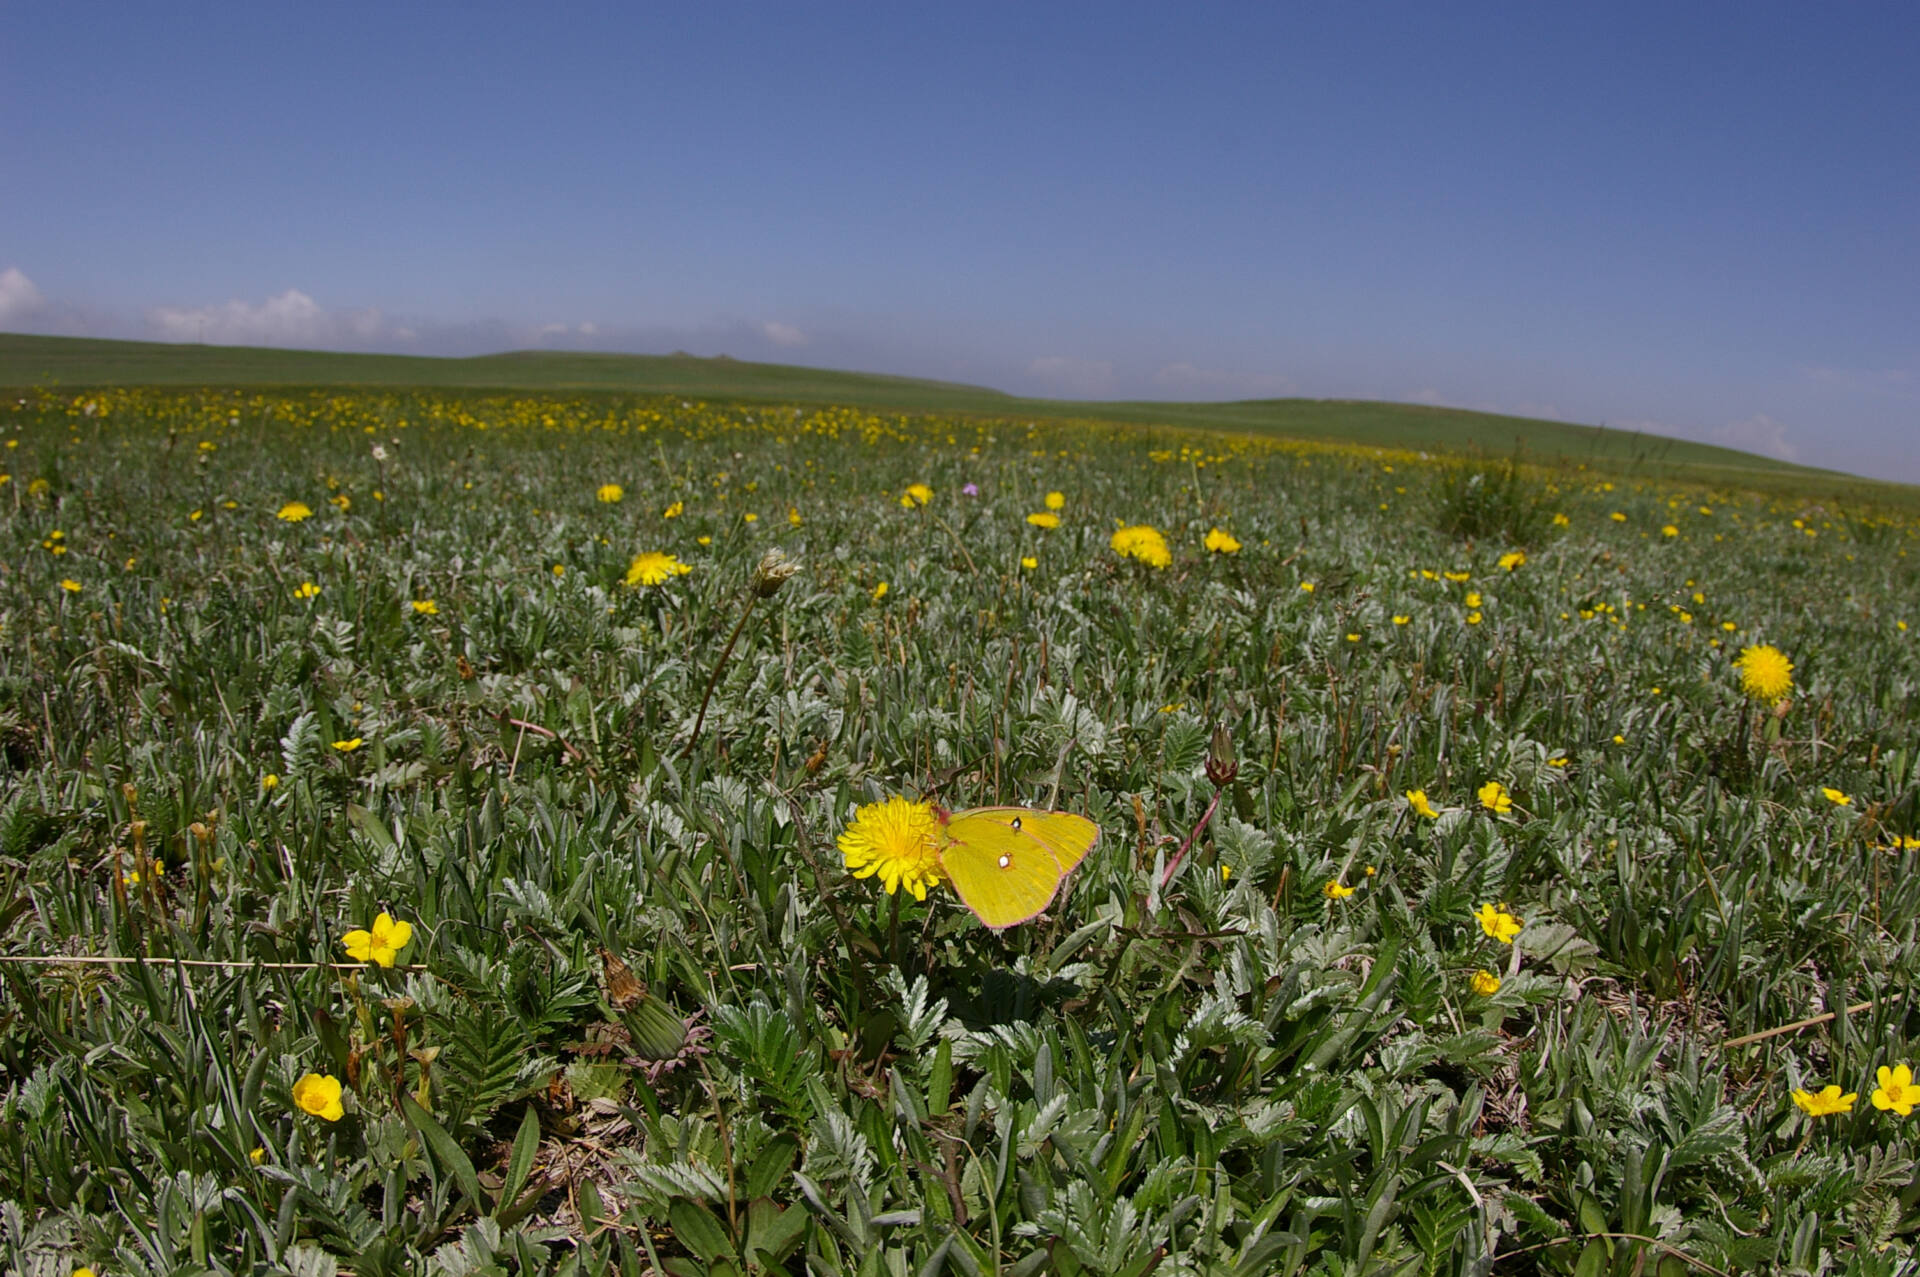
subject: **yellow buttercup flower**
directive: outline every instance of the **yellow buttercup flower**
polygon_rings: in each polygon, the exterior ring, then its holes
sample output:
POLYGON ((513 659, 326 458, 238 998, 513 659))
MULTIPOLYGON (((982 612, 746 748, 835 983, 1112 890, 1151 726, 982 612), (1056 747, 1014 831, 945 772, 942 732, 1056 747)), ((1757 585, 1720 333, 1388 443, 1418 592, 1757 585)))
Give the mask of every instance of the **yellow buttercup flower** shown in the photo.
POLYGON ((663 510, 662 515, 663 519, 671 519, 679 517, 684 512, 684 503, 680 501, 675 501, 663 510))
POLYGON ((307 600, 315 597, 321 592, 320 587, 310 581, 306 581, 294 589, 293 594, 296 599, 307 600))
POLYGON ((1048 510, 1057 511, 1064 507, 1065 499, 1064 494, 1058 491, 1049 491, 1044 498, 1044 504, 1048 510))
POLYGON ((1497 781, 1489 781, 1477 790, 1477 796, 1483 808, 1501 814, 1510 811, 1513 805, 1511 797, 1504 785, 1497 781))
POLYGON ((1743 649, 1733 666, 1740 672, 1742 688, 1747 694, 1770 705, 1779 703, 1793 690, 1792 674, 1795 667, 1783 652, 1774 645, 1751 645, 1743 649))
POLYGON ((1033 526, 1045 529, 1057 528, 1060 524, 1059 516, 1050 512, 1036 512, 1026 515, 1026 522, 1033 526))
POLYGON ((1035 569, 1038 565, 1038 561, 1037 557, 1031 556, 1025 556, 1020 560, 1022 568, 1029 570, 1035 569))
POLYGON ((1815 1117, 1850 1113, 1853 1104, 1858 1097, 1857 1093, 1842 1094, 1840 1086, 1831 1084, 1815 1094, 1802 1089, 1794 1089, 1790 1094, 1796 1106, 1809 1115, 1815 1117))
POLYGON ((285 503, 278 511, 276 517, 281 520, 291 522, 298 522, 311 517, 313 512, 311 508, 304 503, 296 500, 285 503))
POLYGON ((276 774, 270 772, 263 775, 260 781, 260 788, 264 791, 271 791, 279 786, 280 780, 276 774))
POLYGON ((1851 797, 1839 789, 1831 787, 1822 787, 1822 794, 1830 802, 1837 806, 1849 806, 1852 801, 1851 797))
POLYGON ((897 797, 859 807, 852 822, 836 840, 850 872, 858 879, 877 875, 890 895, 903 885, 918 900, 924 900, 928 887, 945 880, 939 859, 940 825, 930 804, 897 797))
POLYGON ((1224 530, 1215 527, 1210 530, 1205 539, 1205 547, 1209 552, 1223 554, 1234 554, 1239 552, 1243 544, 1224 530))
POLYGON ((1410 616, 1402 614, 1394 614, 1391 619, 1394 626, 1403 626, 1410 623, 1410 616))
POLYGON ((1328 880, 1322 888, 1324 895, 1331 900, 1339 900, 1352 896, 1355 892, 1355 888, 1344 885, 1337 878, 1328 880))
POLYGON ((1123 557, 1131 557, 1156 568, 1163 569, 1171 564, 1171 553, 1161 533, 1150 525, 1129 525, 1116 530, 1110 539, 1110 548, 1123 557))
POLYGON ((631 562, 624 579, 628 586, 644 585, 649 587, 664 584, 676 576, 689 574, 692 570, 691 566, 680 562, 675 555, 654 551, 637 554, 631 562))
POLYGON ((344 753, 356 750, 363 745, 363 738, 355 737, 349 739, 337 740, 332 743, 332 747, 337 751, 344 753))
POLYGON ((432 616, 440 614, 435 601, 431 599, 414 600, 411 605, 414 612, 419 615, 432 616))
POLYGON ((350 957, 357 962, 371 962, 383 967, 392 967, 399 952, 410 943, 412 928, 409 922, 395 920, 383 910, 376 918, 370 930, 353 929, 342 936, 341 943, 350 957))
POLYGON ((1501 943, 1512 944, 1524 927, 1523 921, 1503 908, 1491 903, 1485 903, 1473 915, 1480 924, 1485 934, 1501 943))
POLYGON ((1470 987, 1474 993, 1483 997, 1489 997, 1497 993, 1502 984, 1501 978, 1490 970, 1482 969, 1475 972, 1470 979, 1470 987))
POLYGON ((624 490, 620 484, 608 483, 600 486, 595 493, 599 502, 611 504, 620 502, 624 497, 624 490))
POLYGON ((308 1073, 295 1082, 292 1089, 292 1096, 297 1106, 307 1113, 329 1122, 338 1121, 345 1115, 341 1099, 342 1087, 338 1079, 330 1075, 308 1073))
POLYGON ((1910 1116, 1915 1105, 1920 1103, 1920 1088, 1914 1085, 1910 1066, 1903 1063, 1891 1069, 1882 1065, 1877 1071, 1878 1086, 1871 1098, 1876 1109, 1893 1112, 1902 1117, 1910 1116))
POLYGON ((1314 582, 1304 581, 1299 583, 1299 588, 1302 592, 1310 594, 1314 592, 1315 586, 1314 582))
POLYGON ((1440 813, 1431 806, 1429 799, 1422 789, 1413 789, 1405 792, 1405 798, 1411 810, 1418 815, 1430 819, 1437 819, 1440 813))
POLYGON ((1513 571, 1527 562, 1527 556, 1523 551, 1515 550, 1502 555, 1497 562, 1499 567, 1509 572, 1513 571))

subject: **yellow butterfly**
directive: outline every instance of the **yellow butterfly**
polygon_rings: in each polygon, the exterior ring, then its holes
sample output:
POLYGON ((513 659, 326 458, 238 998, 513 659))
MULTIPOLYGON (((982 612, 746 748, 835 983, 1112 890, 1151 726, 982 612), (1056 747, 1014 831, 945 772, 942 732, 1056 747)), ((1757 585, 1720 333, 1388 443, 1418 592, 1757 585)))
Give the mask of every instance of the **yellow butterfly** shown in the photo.
POLYGON ((1098 840, 1099 826, 1079 815, 1014 807, 981 807, 954 813, 935 807, 945 838, 938 854, 944 870, 963 902, 989 929, 1002 930, 1034 918, 1051 902, 1066 874, 1076 867, 1098 840))

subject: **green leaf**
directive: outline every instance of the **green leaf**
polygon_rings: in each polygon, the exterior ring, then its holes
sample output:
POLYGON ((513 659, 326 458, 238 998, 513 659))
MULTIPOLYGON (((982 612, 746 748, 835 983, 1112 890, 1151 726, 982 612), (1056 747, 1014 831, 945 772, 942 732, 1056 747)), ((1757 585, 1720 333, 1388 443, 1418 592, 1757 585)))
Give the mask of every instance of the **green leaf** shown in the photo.
POLYGON ((447 1132, 411 1095, 402 1094, 401 1101, 403 1115, 422 1137, 442 1172, 451 1175, 462 1192, 470 1199, 477 1211, 486 1201, 473 1164, 447 1132))
POLYGON ((709 1267, 722 1258, 732 1260, 736 1258, 725 1227, 713 1213, 700 1203, 686 1197, 675 1197, 669 1205, 668 1220, 677 1240, 709 1267))

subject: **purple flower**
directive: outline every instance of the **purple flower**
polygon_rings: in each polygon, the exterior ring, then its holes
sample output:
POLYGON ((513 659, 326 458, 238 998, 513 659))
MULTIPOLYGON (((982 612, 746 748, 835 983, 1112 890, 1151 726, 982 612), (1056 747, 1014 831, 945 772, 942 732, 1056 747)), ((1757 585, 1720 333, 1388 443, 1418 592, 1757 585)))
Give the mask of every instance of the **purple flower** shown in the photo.
POLYGON ((977 485, 973 483, 967 483, 962 490, 963 494, 969 496, 977 496, 979 491, 977 485))

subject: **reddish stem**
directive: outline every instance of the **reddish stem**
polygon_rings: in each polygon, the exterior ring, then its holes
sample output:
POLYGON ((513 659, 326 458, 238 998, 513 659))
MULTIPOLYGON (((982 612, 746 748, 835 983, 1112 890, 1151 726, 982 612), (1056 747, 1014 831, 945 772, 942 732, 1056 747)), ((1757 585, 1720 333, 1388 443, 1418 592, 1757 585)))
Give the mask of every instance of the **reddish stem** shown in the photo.
POLYGON ((1220 802, 1221 791, 1217 788, 1208 807, 1199 822, 1193 829, 1177 851, 1175 856, 1164 871, 1161 886, 1164 889, 1177 869, 1188 850, 1210 821, 1220 802))

